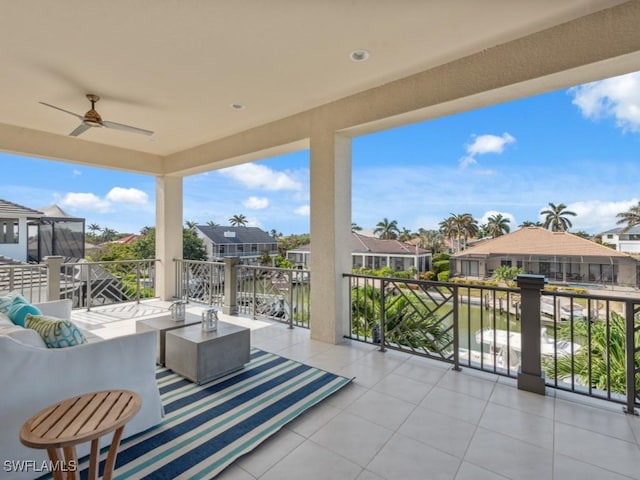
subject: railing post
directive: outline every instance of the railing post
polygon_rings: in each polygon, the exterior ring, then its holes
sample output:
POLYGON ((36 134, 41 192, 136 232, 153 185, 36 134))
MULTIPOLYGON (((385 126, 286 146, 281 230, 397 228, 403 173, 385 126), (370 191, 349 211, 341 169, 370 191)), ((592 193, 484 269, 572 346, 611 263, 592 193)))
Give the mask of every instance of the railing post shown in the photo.
POLYGON ((60 299, 60 286, 61 268, 63 257, 61 256, 48 256, 44 259, 47 266, 47 300, 51 301, 60 299))
POLYGON ((635 345, 635 333, 636 329, 635 322, 635 314, 634 303, 628 300, 625 304, 626 336, 626 374, 627 396, 627 403, 624 409, 625 413, 632 414, 637 414, 635 408, 635 401, 637 392, 635 385, 635 378, 636 374, 635 359, 636 355, 640 350, 640 345, 635 345))
POLYGON ((237 279, 237 267, 241 260, 237 257, 224 257, 225 269, 225 278, 224 299, 223 314, 233 315, 237 313, 237 288, 238 284, 237 279))
POLYGON ((380 284, 380 345, 380 351, 383 352, 385 351, 385 341, 386 321, 385 298, 385 280, 381 277, 380 284))
POLYGON ((289 282, 288 286, 289 288, 289 320, 288 324, 290 329, 293 329, 293 316, 294 312, 293 305, 293 278, 294 272, 295 271, 291 270, 288 272, 289 282))
POLYGON ((545 279, 543 275, 517 275, 517 283, 521 290, 521 364, 517 378, 518 389, 545 395, 545 376, 541 369, 541 312, 540 308, 541 298, 541 291, 544 287, 545 279))
POLYGON ((136 268, 136 303, 139 304, 140 302, 141 294, 140 290, 141 290, 140 278, 141 274, 140 269, 140 262, 136 262, 135 266, 136 268))
POLYGON ((453 296, 453 302, 454 306, 453 311, 453 321, 454 325, 453 334, 453 342, 454 356, 453 354, 454 363, 453 370, 457 371, 461 371, 460 365, 459 330, 459 303, 458 288, 456 285, 454 288, 455 293, 453 296))
POLYGON ((257 320, 257 269, 251 269, 252 275, 252 303, 251 301, 252 309, 252 316, 253 320, 257 320))
POLYGON ((92 280, 91 275, 92 271, 91 264, 84 264, 87 268, 86 293, 87 291, 86 300, 86 305, 87 311, 90 311, 92 300, 92 280))

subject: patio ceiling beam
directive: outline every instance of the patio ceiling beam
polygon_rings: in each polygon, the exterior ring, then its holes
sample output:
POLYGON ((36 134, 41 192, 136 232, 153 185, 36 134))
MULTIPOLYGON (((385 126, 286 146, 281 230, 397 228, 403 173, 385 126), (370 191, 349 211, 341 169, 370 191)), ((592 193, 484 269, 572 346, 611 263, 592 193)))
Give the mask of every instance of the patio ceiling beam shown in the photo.
POLYGON ((431 69, 238 134, 204 144, 166 157, 165 172, 175 174, 191 174, 233 165, 261 157, 255 152, 282 153, 305 147, 313 129, 319 127, 355 136, 418 121, 461 112, 480 107, 608 77, 640 69, 640 1, 631 1, 483 51, 431 69))
POLYGON ((147 153, 91 142, 76 138, 57 135, 41 131, 4 124, 0 124, 0 143, 2 151, 10 152, 21 155, 43 158, 90 166, 104 167, 131 172, 156 175, 162 173, 163 168, 162 157, 147 153))

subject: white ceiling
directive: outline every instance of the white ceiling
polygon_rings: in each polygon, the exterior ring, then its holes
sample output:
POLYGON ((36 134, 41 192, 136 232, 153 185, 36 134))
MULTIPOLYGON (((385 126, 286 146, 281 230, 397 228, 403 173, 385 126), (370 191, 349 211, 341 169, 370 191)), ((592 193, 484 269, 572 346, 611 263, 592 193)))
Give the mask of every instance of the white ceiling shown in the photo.
POLYGON ((205 0, 112 0, 104 2, 81 0, 1 0, 0 48, 0 123, 66 136, 80 123, 77 118, 38 104, 43 101, 80 114, 88 110, 87 92, 103 97, 96 107, 104 119, 155 131, 151 137, 106 129, 90 129, 73 142, 82 140, 165 156, 260 126, 457 59, 623 2, 615 0, 314 0, 225 1, 205 0), (356 63, 348 55, 355 49, 367 49, 371 55, 369 61, 356 63), (247 108, 234 111, 229 105, 238 102, 247 108))

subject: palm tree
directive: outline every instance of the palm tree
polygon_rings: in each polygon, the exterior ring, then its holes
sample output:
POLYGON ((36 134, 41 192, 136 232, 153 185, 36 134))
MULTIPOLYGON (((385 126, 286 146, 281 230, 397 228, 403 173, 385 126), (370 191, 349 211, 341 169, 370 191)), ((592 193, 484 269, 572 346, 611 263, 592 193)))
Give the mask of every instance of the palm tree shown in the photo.
POLYGON ((541 214, 546 216, 543 226, 546 229, 551 228, 552 231, 557 232, 566 232, 572 225, 571 221, 565 217, 578 215, 572 211, 566 210, 567 206, 562 203, 556 205, 550 202, 549 205, 550 208, 542 211, 541 214))
POLYGON ((220 225, 215 222, 211 220, 210 220, 206 222, 206 225, 214 227, 215 227, 220 225))
POLYGON ((469 237, 475 237, 478 233, 478 224, 477 222, 470 213, 456 214, 450 213, 450 216, 444 221, 440 223, 441 229, 446 228, 452 239, 455 234, 457 241, 457 250, 459 251, 466 248, 466 243, 469 237))
POLYGON ((622 212, 615 215, 621 219, 617 221, 617 224, 627 224, 622 230, 623 232, 635 226, 640 225, 640 201, 638 204, 632 207, 626 212, 622 212))
POLYGON ((193 230, 194 231, 197 225, 197 222, 193 221, 188 221, 188 220, 184 222, 186 226, 189 230, 193 230))
POLYGON ((100 231, 101 229, 101 228, 98 224, 92 223, 87 228, 91 233, 94 236, 96 236, 96 232, 100 231))
POLYGON ((247 218, 242 214, 237 214, 232 216, 229 220, 229 221, 232 226, 240 227, 238 226, 243 226, 243 227, 247 225, 247 218))
POLYGON ((419 239, 419 243, 418 245, 422 248, 429 249, 433 253, 437 253, 441 251, 444 244, 444 240, 443 233, 437 230, 426 230, 421 228, 418 233, 419 239))
POLYGON ((276 239, 280 236, 282 236, 282 234, 278 234, 277 230, 276 229, 272 229, 271 231, 270 229, 270 236, 276 239))
POLYGON ((386 217, 381 221, 377 223, 374 234, 378 235, 380 239, 395 239, 400 232, 396 220, 389 221, 386 217))
POLYGON ((448 217, 439 223, 440 231, 445 237, 449 239, 449 243, 451 250, 453 250, 454 240, 456 236, 457 232, 453 217, 448 217))
POLYGON ((519 226, 519 228, 530 227, 543 227, 543 225, 540 221, 532 222, 534 221, 524 220, 519 226))
POLYGON ((404 227, 400 232, 397 239, 403 242, 407 242, 413 238, 413 234, 412 233, 408 228, 404 227))
POLYGON ((489 217, 487 224, 487 229, 490 236, 494 237, 494 238, 510 232, 510 225, 509 227, 510 220, 502 215, 503 214, 498 213, 489 217))
POLYGON ((110 228, 106 227, 105 226, 102 230, 101 241, 104 242, 109 242, 115 240, 117 236, 118 232, 110 228))
POLYGON ((353 222, 351 224, 351 231, 353 232, 360 231, 363 229, 359 225, 353 222))
MULTIPOLYGON (((628 333, 625 324, 625 318, 612 310, 610 322, 600 321, 588 321, 572 322, 573 327, 567 326, 560 328, 558 338, 571 342, 574 337, 591 338, 591 343, 571 355, 559 355, 555 367, 553 358, 543 358, 543 368, 546 372, 548 377, 556 377, 560 379, 570 379, 574 376, 578 378, 583 385, 588 386, 591 380, 591 387, 606 391, 608 387, 614 392, 625 394, 627 388, 626 379, 627 363, 625 345, 627 335, 635 335, 635 345, 640 345, 640 330, 628 333)), ((635 366, 630 368, 640 369, 640 356, 636 355, 635 366)), ((640 376, 635 375, 635 389, 640 389, 640 376)))

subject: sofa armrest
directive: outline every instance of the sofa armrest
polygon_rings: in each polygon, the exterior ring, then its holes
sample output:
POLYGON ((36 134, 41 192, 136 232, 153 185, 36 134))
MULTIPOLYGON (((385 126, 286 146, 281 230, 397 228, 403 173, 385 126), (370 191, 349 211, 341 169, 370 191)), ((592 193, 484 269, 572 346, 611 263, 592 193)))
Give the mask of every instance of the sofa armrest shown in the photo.
MULTIPOLYGON (((20 443, 18 434, 23 423, 42 408, 69 397, 94 391, 113 389, 124 389, 136 391, 142 398, 141 409, 125 427, 124 438, 147 429, 159 423, 164 413, 155 376, 156 366, 157 331, 149 331, 66 348, 52 349, 38 348, 23 344, 7 336, 0 335, 0 385, 4 386, 0 401, 0 458, 15 460, 30 460, 45 461, 47 457, 45 450, 29 449, 20 443)), ((14 473, 7 477, 17 479, 34 478, 33 472, 14 473)), ((89 443, 78 446, 78 457, 89 453, 89 443)), ((100 439, 101 446, 108 445, 111 435, 100 439)))
POLYGON ((63 319, 67 320, 71 320, 72 303, 72 299, 63 299, 59 300, 56 300, 33 304, 45 315, 63 319))

